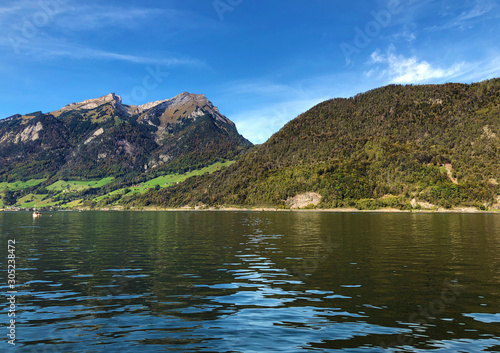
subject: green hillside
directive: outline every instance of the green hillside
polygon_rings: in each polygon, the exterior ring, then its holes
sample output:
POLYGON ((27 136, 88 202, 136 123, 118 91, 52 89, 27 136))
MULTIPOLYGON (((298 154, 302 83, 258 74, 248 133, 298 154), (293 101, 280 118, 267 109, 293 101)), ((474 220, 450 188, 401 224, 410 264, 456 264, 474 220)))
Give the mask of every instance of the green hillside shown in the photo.
POLYGON ((60 180, 48 186, 47 185, 47 190, 51 190, 62 191, 64 190, 69 191, 79 191, 91 188, 98 188, 103 186, 111 182, 115 177, 107 177, 109 178, 104 178, 100 180, 94 181, 68 181, 60 180))
POLYGON ((336 99, 323 102, 290 122, 264 144, 255 147, 236 163, 223 172, 208 176, 194 177, 183 183, 164 190, 152 191, 136 199, 133 204, 172 207, 201 204, 211 206, 234 205, 288 207, 290 198, 306 192, 318 193, 323 198, 317 206, 322 208, 345 207, 371 208, 392 207, 407 209, 437 206, 449 208, 454 206, 495 207, 500 203, 500 79, 495 79, 470 85, 462 84, 407 86, 392 85, 364 93, 348 99, 336 99))
POLYGON ((1 182, 0 185, 0 191, 3 190, 9 190, 14 191, 19 190, 38 185, 44 181, 44 179, 33 179, 31 180, 26 181, 6 182, 1 182))
POLYGON ((233 164, 235 161, 227 161, 225 162, 218 162, 204 168, 181 174, 171 174, 162 176, 137 184, 115 190, 87 201, 84 205, 94 207, 102 207, 110 205, 120 205, 129 202, 137 194, 141 195, 152 189, 165 188, 173 186, 183 182, 189 178, 196 176, 213 173, 221 170, 233 164))
POLYGON ((215 162, 206 167, 181 174, 177 173, 159 176, 154 178, 150 175, 145 175, 136 181, 118 180, 112 177, 104 178, 100 180, 79 181, 75 180, 59 180, 54 182, 50 180, 32 180, 25 182, 0 183, 0 207, 9 206, 28 208, 60 207, 64 208, 81 207, 103 207, 122 204, 127 202, 136 194, 144 194, 150 189, 171 187, 180 183, 191 177, 219 171, 232 165, 235 161, 215 162), (7 193, 9 202, 3 203, 7 193))

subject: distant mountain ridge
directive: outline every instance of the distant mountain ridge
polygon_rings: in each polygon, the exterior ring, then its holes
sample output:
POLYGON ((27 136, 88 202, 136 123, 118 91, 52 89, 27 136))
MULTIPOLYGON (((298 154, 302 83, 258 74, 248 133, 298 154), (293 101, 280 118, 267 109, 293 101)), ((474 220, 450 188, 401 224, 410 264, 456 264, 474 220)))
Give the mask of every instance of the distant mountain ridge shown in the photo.
POLYGON ((209 112, 218 120, 230 123, 229 119, 222 115, 216 107, 202 94, 191 94, 186 91, 172 98, 151 102, 136 106, 123 104, 120 96, 113 93, 97 98, 87 100, 77 103, 71 103, 56 111, 49 113, 57 117, 68 111, 87 110, 95 109, 102 105, 109 104, 118 111, 125 115, 130 116, 138 115, 140 121, 144 114, 149 113, 148 116, 155 116, 153 108, 157 111, 163 109, 163 115, 168 108, 172 109, 182 106, 190 106, 192 116, 200 116, 209 112))
POLYGON ((69 104, 58 110, 45 114, 38 112, 25 115, 18 114, 0 121, 0 180, 34 178, 44 178, 55 174, 64 177, 92 178, 142 172, 161 167, 187 169, 203 165, 215 160, 232 158, 252 144, 238 133, 234 123, 224 116, 205 96, 184 92, 172 98, 136 106, 123 104, 120 96, 113 93, 97 98, 69 104))

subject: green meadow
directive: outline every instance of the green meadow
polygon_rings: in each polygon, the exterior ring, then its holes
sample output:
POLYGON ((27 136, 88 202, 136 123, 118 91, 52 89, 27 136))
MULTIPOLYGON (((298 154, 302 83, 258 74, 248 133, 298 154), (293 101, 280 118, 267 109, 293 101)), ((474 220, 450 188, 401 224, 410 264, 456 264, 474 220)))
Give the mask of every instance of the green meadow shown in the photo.
POLYGON ((54 183, 47 187, 48 190, 57 191, 80 191, 91 188, 98 188, 108 184, 115 179, 113 177, 109 177, 96 181, 68 181, 60 180, 54 183))
MULTIPOLYGON (((85 200, 81 199, 72 200, 70 194, 92 188, 100 188, 110 183, 114 180, 113 176, 99 180, 89 181, 65 180, 59 180, 46 187, 50 194, 45 193, 41 194, 31 193, 25 195, 17 199, 16 206, 24 208, 39 208, 55 206, 59 206, 62 208, 72 208, 82 206, 85 200), (58 196, 64 194, 69 196, 71 201, 53 201, 58 200, 58 196)), ((135 194, 142 194, 156 187, 164 188, 178 184, 193 176, 201 175, 215 172, 231 165, 235 161, 228 161, 226 162, 218 162, 201 169, 182 174, 172 174, 158 177, 142 183, 125 188, 121 188, 100 196, 91 199, 94 203, 101 204, 116 204, 121 198, 135 194)), ((46 179, 34 179, 28 181, 6 182, 0 183, 0 192, 2 195, 6 191, 17 191, 41 184, 46 179)), ((5 205, 0 197, 0 209, 5 205)))
POLYGON ((163 188, 175 185, 182 182, 191 177, 208 173, 212 173, 232 165, 236 161, 228 161, 224 162, 217 162, 207 167, 182 174, 172 174, 158 177, 137 185, 126 188, 119 189, 102 196, 97 197, 92 200, 95 202, 100 202, 107 199, 114 198, 118 201, 122 196, 128 196, 139 193, 144 193, 157 186, 163 188))
POLYGON ((31 179, 33 180, 23 181, 19 181, 8 183, 10 182, 1 182, 0 185, 0 190, 6 190, 15 191, 24 189, 29 187, 36 186, 46 180, 44 179, 31 179))

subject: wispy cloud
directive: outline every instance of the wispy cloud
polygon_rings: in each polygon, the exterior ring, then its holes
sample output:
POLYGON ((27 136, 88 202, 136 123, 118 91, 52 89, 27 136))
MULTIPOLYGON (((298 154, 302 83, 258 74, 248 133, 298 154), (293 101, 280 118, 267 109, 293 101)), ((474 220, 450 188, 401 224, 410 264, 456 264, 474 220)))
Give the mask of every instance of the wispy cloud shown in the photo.
POLYGON ((475 82, 482 81, 487 79, 496 78, 500 77, 500 53, 497 52, 487 56, 482 60, 468 64, 465 70, 461 73, 459 77, 461 81, 466 82, 475 82))
POLYGON ((266 79, 257 79, 253 80, 242 80, 228 83, 223 90, 225 93, 229 93, 232 95, 242 95, 255 96, 255 95, 271 97, 303 97, 306 93, 300 86, 300 84, 293 85, 274 82, 266 79))
POLYGON ((84 4, 79 4, 72 7, 70 11, 63 16, 61 16, 55 21, 54 25, 64 30, 84 32, 99 30, 106 28, 133 28, 148 21, 164 21, 182 16, 182 12, 177 10, 156 8, 124 7, 96 5, 92 6, 84 4))
POLYGON ((485 15, 491 12, 498 6, 493 0, 476 0, 472 8, 464 10, 458 14, 449 14, 453 17, 445 23, 440 25, 434 25, 426 28, 425 30, 430 31, 430 32, 444 30, 448 30, 456 28, 464 28, 468 24, 481 19, 479 18, 484 18, 485 15))
POLYGON ((305 93, 301 87, 301 83, 289 84, 275 82, 268 78, 256 78, 258 79, 241 80, 228 83, 221 88, 221 93, 226 96, 226 100, 235 100, 247 106, 251 102, 251 109, 247 109, 242 111, 236 107, 237 113, 229 116, 235 122, 240 133, 254 143, 263 143, 274 133, 284 126, 287 122, 294 118, 298 115, 324 99, 315 99, 310 97, 312 92, 305 93))
POLYGON ((198 59, 186 58, 171 56, 160 57, 140 56, 114 52, 61 43, 60 45, 47 47, 37 46, 34 50, 45 57, 63 57, 75 59, 87 59, 102 60, 119 61, 137 64, 158 64, 166 66, 178 66, 207 67, 206 63, 198 59))
MULTIPOLYGON (((203 68, 208 66, 204 61, 196 59, 180 54, 174 54, 164 53, 160 57, 157 52, 154 56, 138 55, 124 51, 98 48, 98 46, 85 44, 92 41, 88 34, 79 35, 74 33, 96 30, 101 34, 107 29, 130 28, 139 22, 143 24, 161 17, 163 21, 181 16, 183 11, 178 10, 112 6, 79 4, 72 0, 59 3, 58 1, 33 1, 19 0, 15 5, 8 7, 0 7, 0 25, 4 28, 5 36, 0 37, 0 47, 5 48, 5 53, 14 53, 30 60, 42 60, 63 58, 117 61, 140 64, 158 64, 166 66, 187 66, 203 68)), ((153 48, 156 53, 158 48, 153 48)))
POLYGON ((328 99, 330 97, 320 97, 312 99, 296 100, 285 101, 260 108, 243 112, 239 114, 232 115, 231 118, 236 124, 239 132, 248 139, 254 143, 259 144, 264 142, 288 122, 318 104, 328 99))
POLYGON ((17 5, 12 5, 7 7, 5 6, 0 7, 0 15, 13 13, 17 11, 22 8, 20 6, 16 4, 17 5))
MULTIPOLYGON (((62 39, 55 39, 44 35, 40 35, 27 45, 22 47, 21 52, 25 58, 31 61, 38 61, 57 60, 66 58, 78 60, 94 60, 123 62, 132 64, 155 65, 157 64, 165 66, 187 66, 202 69, 210 68, 205 61, 180 54, 164 53, 161 56, 157 53, 150 56, 127 53, 88 47, 83 45, 72 43, 62 39)), ((14 52, 14 48, 8 38, 4 37, 0 39, 0 47, 3 47, 7 50, 14 52)))
POLYGON ((197 12, 183 10, 170 7, 164 3, 159 7, 136 6, 105 4, 91 4, 79 2, 73 0, 57 1, 43 0, 39 1, 25 0, 18 0, 17 4, 10 6, 0 6, 0 23, 4 30, 21 30, 27 20, 31 21, 35 18, 39 20, 47 16, 50 22, 51 32, 64 31, 61 35, 68 36, 67 31, 76 32, 88 32, 106 29, 124 29, 139 28, 145 25, 154 27, 160 24, 163 29, 168 28, 172 30, 193 29, 204 27, 213 27, 215 22, 197 12))
POLYGON ((378 50, 372 53, 370 63, 384 67, 382 68, 373 69, 364 74, 367 77, 371 77, 378 71, 380 78, 385 78, 392 83, 410 83, 431 82, 435 80, 440 80, 452 78, 456 76, 462 72, 466 65, 465 63, 457 63, 445 68, 439 67, 419 58, 415 56, 407 57, 395 53, 395 49, 391 46, 384 55, 378 50))
POLYGON ((455 19, 455 22, 459 23, 460 22, 465 21, 479 17, 480 17, 489 12, 494 8, 495 4, 495 2, 491 0, 477 0, 473 8, 467 11, 465 11, 461 14, 455 19))
POLYGON ((357 75, 344 72, 323 75, 311 76, 305 79, 288 82, 276 82, 270 77, 263 77, 250 80, 243 80, 230 83, 221 88, 222 95, 220 101, 231 101, 236 103, 226 105, 233 107, 223 111, 228 112, 228 117, 235 122, 240 133, 254 143, 263 143, 271 136, 291 120, 318 104, 331 98, 348 97, 374 87, 367 85, 367 80, 356 80, 357 75))
POLYGON ((402 39, 408 42, 412 42, 416 40, 417 36, 415 33, 416 32, 410 31, 405 25, 405 29, 403 31, 395 33, 393 36, 393 37, 395 40, 402 39))
POLYGON ((54 2, 46 1, 19 0, 9 6, 0 6, 0 22, 3 27, 15 28, 22 26, 25 20, 29 20, 36 16, 40 17, 39 20, 43 16, 47 16, 52 18, 62 13, 73 11, 75 9, 71 0, 64 2, 52 1, 54 2))
POLYGON ((131 23, 150 18, 154 16, 162 16, 169 12, 177 13, 179 11, 158 8, 128 7, 123 7, 108 5, 90 5, 72 0, 60 1, 35 1, 19 0, 15 5, 7 6, 0 6, 0 15, 8 15, 8 18, 4 18, 4 22, 13 27, 21 26, 25 20, 30 20, 34 17, 42 18, 43 17, 49 17, 53 25, 57 25, 63 27, 69 27, 85 31, 97 27, 127 26, 131 23))

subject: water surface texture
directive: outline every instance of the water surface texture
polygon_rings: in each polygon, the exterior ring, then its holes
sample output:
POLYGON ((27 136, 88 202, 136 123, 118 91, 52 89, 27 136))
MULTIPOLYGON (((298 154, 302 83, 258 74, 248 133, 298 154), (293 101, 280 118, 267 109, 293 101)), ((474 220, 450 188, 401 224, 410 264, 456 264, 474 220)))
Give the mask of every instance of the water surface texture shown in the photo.
POLYGON ((58 212, 35 219, 28 213, 0 213, 1 292, 4 296, 0 321, 4 329, 1 351, 32 352, 353 352, 500 352, 500 214, 421 214, 355 213, 234 212, 58 212), (17 284, 16 348, 7 344, 7 241, 16 239, 17 284))

